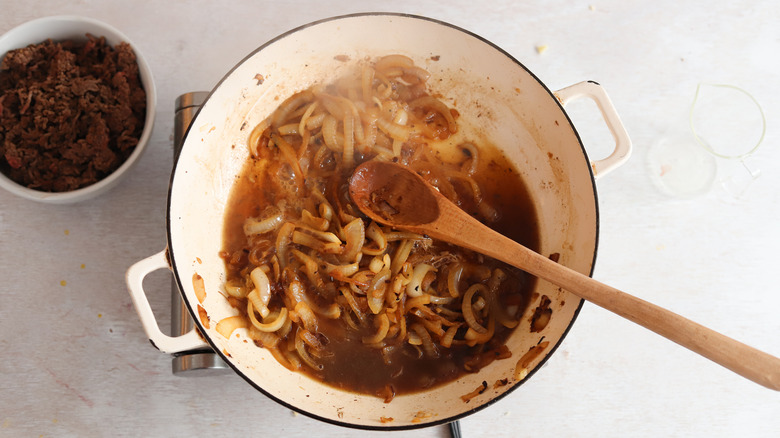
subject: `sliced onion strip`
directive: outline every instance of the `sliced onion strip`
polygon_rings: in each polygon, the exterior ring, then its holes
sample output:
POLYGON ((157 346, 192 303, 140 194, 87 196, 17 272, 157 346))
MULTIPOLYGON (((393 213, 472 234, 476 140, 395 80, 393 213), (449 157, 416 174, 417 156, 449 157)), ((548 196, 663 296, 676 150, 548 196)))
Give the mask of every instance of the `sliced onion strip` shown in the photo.
POLYGON ((269 312, 267 307, 271 297, 271 290, 270 281, 262 267, 257 267, 251 271, 250 276, 255 288, 249 295, 248 297, 253 303, 263 318, 267 317, 269 312))
POLYGON ((315 230, 319 231, 324 232, 328 230, 330 224, 329 220, 322 217, 315 216, 307 210, 303 210, 301 218, 303 223, 308 226, 315 230))
POLYGON ((409 282, 406 287, 406 294, 411 297, 418 297, 427 291, 422 291, 422 282, 424 277, 430 272, 434 272, 438 271, 432 266, 424 263, 420 263, 415 266, 409 282))
POLYGON ((364 223, 361 218, 356 218, 343 227, 346 242, 343 253, 338 257, 344 262, 355 262, 364 245, 366 236, 364 223))
POLYGON ((301 335, 299 329, 295 336, 295 350, 297 351, 298 355, 303 362, 310 367, 315 370, 322 370, 324 365, 316 363, 306 350, 306 345, 301 335))
POLYGON ((273 127, 278 127, 288 120, 291 113, 303 105, 314 100, 314 95, 311 90, 309 89, 296 93, 284 100, 271 117, 271 123, 273 127))
POLYGON ((381 117, 375 122, 378 128, 394 140, 404 142, 409 140, 413 131, 411 127, 398 124, 381 117))
POLYGON ((280 341, 280 337, 275 334, 271 332, 267 332, 259 330, 253 325, 248 328, 248 335, 252 340, 257 341, 261 343, 262 347, 269 349, 275 349, 280 341))
POLYGON ((463 297, 462 307, 461 307, 463 316, 465 321, 471 329, 480 334, 488 333, 488 329, 478 323, 474 314, 472 302, 474 295, 478 292, 487 293, 487 287, 480 283, 478 283, 471 286, 466 292, 463 297))
POLYGON ((458 288, 463 271, 463 264, 459 263, 453 267, 451 267, 448 273, 447 284, 450 295, 454 298, 460 297, 459 286, 458 288))
POLYGON ((413 323, 410 327, 413 332, 417 334, 421 341, 423 349, 426 355, 432 358, 439 358, 439 352, 434 344, 430 334, 424 326, 419 323, 413 323))
POLYGON ((367 291, 366 294, 368 298, 368 305, 373 314, 379 314, 381 311, 384 305, 385 292, 387 287, 387 282, 390 278, 391 274, 389 269, 384 269, 372 278, 367 291))
POLYGON ((432 109, 435 111, 440 113, 446 120, 448 124, 448 129, 450 133, 456 133, 458 130, 457 124, 449 108, 446 104, 432 96, 425 96, 414 100, 408 104, 412 107, 424 107, 432 109))
POLYGON ((485 333, 483 334, 477 332, 472 328, 470 326, 464 336, 467 341, 467 345, 472 346, 479 344, 483 344, 489 341, 493 336, 495 328, 495 318, 491 315, 488 321, 488 327, 485 333))
POLYGON ((239 328, 247 328, 250 324, 247 318, 243 316, 239 315, 227 317, 218 322, 215 329, 221 335, 226 338, 229 338, 233 332, 235 330, 239 328))
POLYGON ((459 324, 457 325, 453 325, 449 327, 442 338, 441 337, 440 343, 443 347, 450 348, 457 332, 460 326, 459 324))
POLYGON ((338 120, 334 117, 328 113, 323 120, 322 125, 322 130, 321 130, 325 144, 329 149, 335 152, 341 152, 342 148, 338 138, 337 130, 338 120))
POLYGON ((295 225, 287 221, 279 230, 275 244, 276 253, 281 270, 285 268, 287 263, 287 250, 290 243, 292 234, 295 229, 295 225))
POLYGON ((278 313, 274 312, 269 314, 268 318, 263 318, 263 321, 270 318, 270 322, 261 322, 256 319, 254 309, 251 301, 247 303, 247 311, 250 321, 254 327, 263 332, 273 332, 282 328, 286 321, 288 316, 288 309, 284 306, 278 313))
POLYGON ((302 323, 305 329, 315 333, 318 329, 318 325, 316 316, 312 310, 305 302, 301 301, 296 304, 295 309, 296 314, 300 317, 302 323))
POLYGON ((377 332, 371 336, 367 336, 362 338, 362 342, 365 344, 375 344, 380 342, 384 340, 387 335, 390 326, 389 321, 387 314, 383 313, 375 317, 375 324, 377 327, 377 332))
POLYGON ((301 167, 296 153, 292 146, 277 132, 272 132, 270 135, 270 139, 279 149, 283 158, 289 165, 293 171, 296 187, 299 192, 303 191, 304 185, 304 174, 301 167))
POLYGON ((341 287, 339 290, 345 298, 353 312, 358 318, 361 322, 365 322, 366 317, 364 313, 360 308, 355 298, 352 294, 349 288, 345 287, 341 287))

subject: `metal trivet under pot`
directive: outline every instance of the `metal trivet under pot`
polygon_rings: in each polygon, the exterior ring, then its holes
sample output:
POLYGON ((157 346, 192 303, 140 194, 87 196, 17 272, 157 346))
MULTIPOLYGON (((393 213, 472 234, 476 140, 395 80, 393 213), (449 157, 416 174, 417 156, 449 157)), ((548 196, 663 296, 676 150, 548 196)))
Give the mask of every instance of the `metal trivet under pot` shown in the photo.
MULTIPOLYGON (((176 353, 172 360, 172 371, 175 375, 191 377, 198 376, 215 375, 233 373, 230 368, 211 348, 205 348, 176 353)), ((180 95, 175 102, 174 139, 173 144, 175 163, 182 148, 186 131, 198 110, 208 95, 208 92, 191 92, 180 95)), ((171 289, 171 336, 180 336, 190 331, 195 324, 181 296, 174 279, 171 289)))

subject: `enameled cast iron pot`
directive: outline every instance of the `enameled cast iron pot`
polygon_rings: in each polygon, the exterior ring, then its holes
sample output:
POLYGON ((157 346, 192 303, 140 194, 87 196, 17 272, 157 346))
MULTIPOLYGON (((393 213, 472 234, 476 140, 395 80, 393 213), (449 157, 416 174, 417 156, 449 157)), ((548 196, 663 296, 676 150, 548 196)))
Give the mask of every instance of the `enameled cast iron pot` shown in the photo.
POLYGON ((295 29, 265 44, 237 65, 214 89, 192 123, 172 175, 168 200, 168 249, 136 263, 127 272, 128 287, 149 339, 162 352, 173 353, 205 346, 204 340, 239 374, 267 396, 303 414, 332 423, 371 429, 406 429, 445 423, 487 407, 533 375, 556 349, 576 318, 583 300, 544 281, 537 282, 534 299, 507 344, 513 354, 511 359, 495 361, 483 370, 446 385, 417 394, 398 396, 388 405, 380 398, 344 392, 285 369, 266 351, 252 344, 240 329, 228 340, 215 331, 216 322, 235 313, 221 293, 226 272, 220 256, 224 210, 234 181, 248 155, 247 138, 252 128, 269 115, 284 98, 317 82, 330 82, 362 59, 397 53, 408 56, 432 74, 432 87, 490 142, 503 150, 529 186, 540 223, 540 251, 543 255, 560 254, 559 262, 584 274, 592 273, 598 238, 598 206, 594 180, 624 162, 630 154, 630 141, 612 105, 600 85, 585 81, 553 93, 511 55, 480 37, 451 25, 423 17, 391 14, 359 14, 323 20, 295 29), (160 332, 141 283, 148 272, 170 268, 198 329, 174 339, 160 332), (617 143, 612 155, 602 161, 590 161, 562 105, 580 96, 594 99, 617 143), (530 317, 544 295, 551 299, 552 319, 540 333, 530 332, 530 317), (192 279, 199 274, 205 281, 206 297, 201 304, 213 322, 206 328, 198 316, 198 301, 192 279), (515 379, 517 361, 542 340, 547 342, 537 355, 526 356, 524 377, 515 379), (482 386, 482 381, 488 382, 488 389, 466 403, 460 398, 482 386), (507 384, 493 388, 495 382, 508 379, 507 384))

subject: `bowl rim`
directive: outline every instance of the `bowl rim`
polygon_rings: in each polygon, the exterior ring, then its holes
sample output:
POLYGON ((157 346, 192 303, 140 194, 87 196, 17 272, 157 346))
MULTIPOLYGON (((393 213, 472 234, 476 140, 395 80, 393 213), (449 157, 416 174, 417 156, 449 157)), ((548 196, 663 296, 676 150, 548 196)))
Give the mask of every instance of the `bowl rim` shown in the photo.
MULTIPOLYGON (((157 94, 152 72, 145 58, 136 45, 122 32, 108 23, 89 17, 74 15, 57 15, 37 18, 20 24, 0 35, 0 61, 7 52, 21 47, 2 47, 14 36, 40 29, 46 29, 53 23, 65 24, 75 32, 86 25, 101 29, 103 36, 128 43, 134 52, 139 69, 139 75, 146 94, 146 112, 143 130, 136 146, 132 153, 119 167, 106 177, 88 186, 65 192, 49 192, 37 190, 22 186, 0 172, 0 187, 20 197, 39 202, 53 204, 64 204, 73 203, 91 198, 110 190, 120 181, 139 160, 148 145, 152 133, 156 111, 157 94)), ((29 41, 24 45, 35 44, 42 41, 29 41)))

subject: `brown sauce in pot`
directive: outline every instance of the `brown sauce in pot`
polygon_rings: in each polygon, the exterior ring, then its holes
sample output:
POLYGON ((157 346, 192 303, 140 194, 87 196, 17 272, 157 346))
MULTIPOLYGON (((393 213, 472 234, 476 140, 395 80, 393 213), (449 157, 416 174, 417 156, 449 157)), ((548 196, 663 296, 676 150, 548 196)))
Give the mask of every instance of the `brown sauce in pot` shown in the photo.
POLYGON ((254 127, 247 139, 251 157, 234 185, 226 210, 223 255, 227 269, 225 296, 239 313, 217 323, 216 331, 228 338, 238 326, 246 328, 248 337, 271 354, 283 366, 344 390, 375 395, 390 403, 395 395, 417 392, 450 382, 467 373, 475 373, 495 360, 512 357, 504 342, 513 330, 530 331, 527 318, 522 319, 536 279, 517 269, 477 253, 423 236, 376 224, 362 214, 348 194, 349 178, 359 164, 369 160, 390 160, 411 168, 456 205, 498 231, 536 251, 539 245, 537 219, 529 193, 521 178, 498 149, 484 141, 470 142, 489 134, 460 123, 460 113, 427 89, 430 73, 414 65, 412 60, 402 55, 389 55, 373 60, 361 60, 354 71, 329 84, 318 84, 287 97, 270 116, 254 127))
MULTIPOLYGON (((512 355, 502 346, 512 330, 497 324, 495 336, 489 343, 472 347, 460 345, 439 349, 440 357, 434 358, 428 357, 417 348, 402 343, 385 351, 363 345, 361 338, 372 334, 374 327, 363 327, 364 331, 355 331, 339 319, 331 320, 321 318, 319 326, 320 336, 326 343, 327 353, 321 360, 321 370, 303 366, 302 371, 317 379, 336 387, 360 393, 374 394, 389 400, 395 395, 420 391, 451 381, 468 372, 475 372, 495 359, 505 358, 512 355)), ((488 226, 536 251, 540 248, 536 214, 527 188, 517 173, 500 152, 482 147, 481 165, 475 176, 483 191, 485 198, 498 212, 498 220, 488 226)), ((246 218, 259 216, 276 197, 268 189, 270 184, 258 184, 258 179, 272 178, 268 175, 257 174, 257 161, 250 159, 233 187, 227 207, 223 233, 224 251, 229 278, 236 277, 247 267, 249 247, 242 228, 246 218)), ((519 306, 518 316, 527 307, 536 279, 508 265, 441 242, 436 242, 430 250, 458 252, 477 264, 500 268, 511 278, 505 282, 515 289, 508 304, 519 306)), ((460 207, 474 214, 475 206, 465 201, 460 207)), ((530 330, 521 323, 518 330, 530 330)))

